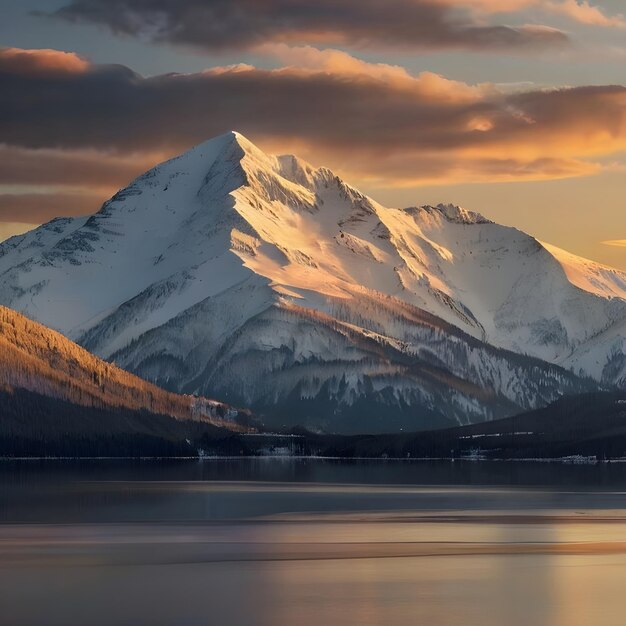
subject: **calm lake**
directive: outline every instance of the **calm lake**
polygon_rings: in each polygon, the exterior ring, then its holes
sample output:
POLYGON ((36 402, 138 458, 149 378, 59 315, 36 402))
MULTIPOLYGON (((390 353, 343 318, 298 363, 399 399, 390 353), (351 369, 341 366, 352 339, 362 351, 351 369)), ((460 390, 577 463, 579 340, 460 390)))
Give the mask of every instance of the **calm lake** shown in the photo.
POLYGON ((159 626, 404 625, 447 626, 624 626, 626 611, 626 464, 572 465, 536 463, 420 462, 259 459, 186 461, 0 462, 0 626, 159 626))

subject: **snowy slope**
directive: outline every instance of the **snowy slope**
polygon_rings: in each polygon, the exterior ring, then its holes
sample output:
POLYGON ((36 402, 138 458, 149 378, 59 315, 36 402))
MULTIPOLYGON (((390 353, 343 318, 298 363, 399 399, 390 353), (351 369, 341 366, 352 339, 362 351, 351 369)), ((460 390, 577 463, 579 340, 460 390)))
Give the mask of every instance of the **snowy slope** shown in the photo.
POLYGON ((626 275, 561 252, 517 230, 493 224, 478 214, 453 206, 389 209, 358 192, 325 168, 316 169, 293 156, 267 156, 238 133, 226 133, 152 169, 108 201, 97 214, 87 219, 58 220, 0 245, 0 301, 68 335, 97 354, 173 389, 214 394, 259 408, 289 422, 327 423, 355 420, 364 414, 363 401, 380 417, 380 407, 393 406, 399 427, 491 418, 534 407, 591 383, 576 377, 590 375, 607 385, 624 380, 616 359, 626 318, 626 275), (554 365, 572 369, 576 376, 554 365))
POLYGON ((626 300, 626 273, 611 267, 578 257, 566 251, 541 241, 542 246, 560 263, 569 281, 574 285, 585 291, 603 297, 609 298, 617 297, 626 300))

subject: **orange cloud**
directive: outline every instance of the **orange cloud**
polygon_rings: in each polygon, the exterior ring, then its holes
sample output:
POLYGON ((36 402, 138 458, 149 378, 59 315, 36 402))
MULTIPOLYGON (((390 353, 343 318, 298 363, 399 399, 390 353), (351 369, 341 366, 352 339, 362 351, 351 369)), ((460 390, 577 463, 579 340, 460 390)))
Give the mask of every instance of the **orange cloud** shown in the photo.
POLYGON ((606 15, 600 7, 592 5, 586 0, 562 0, 558 2, 547 2, 544 7, 551 12, 560 13, 579 23, 589 25, 605 27, 626 28, 626 18, 620 14, 612 16, 606 15))
POLYGON ((461 154, 441 155, 427 155, 404 152, 385 156, 376 161, 376 168, 372 167, 372 155, 365 155, 361 158, 352 159, 344 165, 344 171, 373 187, 384 188, 407 188, 425 185, 443 185, 441 184, 512 182, 552 180, 594 175, 601 171, 601 165, 582 160, 563 158, 545 158, 533 160, 513 157, 507 158, 467 157, 461 154))
POLYGON ((0 242, 13 236, 21 234, 30 230, 36 225, 32 223, 12 222, 6 222, 0 221, 0 242))
MULTIPOLYGON (((472 86, 462 82, 451 80, 432 72, 423 72, 416 76, 411 74, 401 66, 363 61, 343 51, 332 49, 321 50, 311 46, 292 47, 285 44, 267 44, 256 49, 260 53, 274 57, 289 65, 278 70, 293 73, 314 73, 325 72, 337 76, 365 77, 379 80, 391 86, 413 92, 418 92, 425 98, 440 101, 457 102, 475 102, 495 90, 490 84, 472 86)), ((242 70, 254 71, 254 66, 243 66, 242 70)))
POLYGON ((3 186, 80 187, 107 192, 116 190, 168 155, 163 153, 122 155, 106 153, 91 149, 66 150, 52 149, 31 149, 0 144, 0 191, 3 186))
POLYGON ((626 248, 626 239, 622 239, 624 240, 609 240, 601 242, 604 245, 612 246, 617 247, 622 247, 626 248))
POLYGON ((102 193, 66 192, 64 193, 46 193, 0 194, 0 222, 40 224, 58 216, 73 216, 86 215, 97 211, 108 195, 102 193))
POLYGON ((74 53, 48 49, 31 50, 5 47, 0 49, 0 72, 11 72, 27 74, 68 73, 72 74, 86 72, 90 66, 88 62, 74 53))
POLYGON ((274 55, 291 55, 299 64, 268 70, 245 65, 217 68, 194 74, 172 74, 144 78, 121 66, 90 66, 85 72, 60 76, 52 70, 44 75, 0 73, 0 93, 13 93, 12 98, 0 98, 0 135, 8 146, 0 150, 0 179, 26 185, 80 187, 80 177, 89 185, 113 186, 160 159, 233 127, 239 130, 271 152, 293 151, 318 164, 328 165, 347 176, 381 186, 483 181, 539 180, 591 175, 609 166, 607 157, 626 151, 626 87, 608 86, 505 92, 492 85, 470 85, 431 73, 413 75, 398 66, 368 63, 339 51, 322 51, 309 47, 272 46, 274 55))
POLYGON ((465 0, 461 3, 457 0, 437 0, 442 4, 452 7, 458 7, 462 6, 484 14, 513 13, 530 8, 537 8, 547 13, 561 14, 578 23, 595 26, 622 28, 626 28, 626 18, 621 14, 609 15, 599 6, 593 5, 587 0, 465 0))

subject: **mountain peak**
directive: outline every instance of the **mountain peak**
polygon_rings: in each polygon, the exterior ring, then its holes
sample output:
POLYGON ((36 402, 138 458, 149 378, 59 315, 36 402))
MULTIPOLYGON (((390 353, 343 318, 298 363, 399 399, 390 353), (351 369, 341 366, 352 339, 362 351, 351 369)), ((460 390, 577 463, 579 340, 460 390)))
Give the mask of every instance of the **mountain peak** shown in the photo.
POLYGON ((232 130, 207 141, 221 141, 225 145, 237 145, 245 152, 264 152, 250 140, 240 132, 232 130))
POLYGON ((226 157, 231 160, 242 160, 246 158, 247 164, 260 168, 270 170, 291 182, 311 188, 316 178, 321 178, 325 180, 336 177, 328 168, 316 168, 305 160, 293 154, 284 154, 275 156, 266 152, 241 133, 235 130, 231 130, 198 144, 179 156, 174 158, 173 161, 183 158, 188 154, 195 154, 210 155, 214 159, 226 157))
POLYGON ((473 224, 489 224, 494 223, 479 213, 467 210, 457 205, 449 203, 441 203, 435 206, 431 205, 425 205, 418 207, 410 207, 405 210, 415 212, 424 211, 430 214, 443 216, 447 222, 470 225, 473 224))
POLYGON ((236 143, 240 145, 244 145, 248 144, 253 145, 243 134, 235 130, 231 130, 212 137, 200 143, 196 147, 204 145, 219 145, 224 146, 230 144, 236 143))
POLYGON ((199 153, 211 155, 215 158, 221 155, 228 154, 233 150, 240 151, 239 157, 243 158, 244 155, 250 154, 267 158, 268 156, 250 140, 242 134, 235 130, 231 130, 222 134, 215 136, 196 145, 174 159, 175 160, 189 154, 195 154, 199 153))
POLYGON ((467 210, 460 206, 448 203, 448 204, 439 203, 435 208, 443 214, 449 221, 466 224, 481 224, 492 223, 492 222, 479 213, 467 210))
POLYGON ((277 156, 278 169, 278 173, 286 179, 310 189, 315 186, 315 180, 322 172, 329 171, 324 168, 317 169, 304 160, 292 154, 277 156))

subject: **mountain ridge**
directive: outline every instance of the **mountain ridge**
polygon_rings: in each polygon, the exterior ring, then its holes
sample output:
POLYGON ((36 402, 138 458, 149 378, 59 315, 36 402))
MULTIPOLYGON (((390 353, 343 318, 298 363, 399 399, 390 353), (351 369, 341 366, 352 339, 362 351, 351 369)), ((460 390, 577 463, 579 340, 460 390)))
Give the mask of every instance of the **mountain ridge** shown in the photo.
POLYGON ((358 421, 357 407, 366 400, 379 413, 386 408, 402 415, 402 424, 491 419, 538 407, 564 394, 592 390, 591 376, 598 386, 626 385, 625 337, 620 328, 626 317, 626 302, 621 293, 626 274, 606 272, 597 264, 572 257, 561 261, 536 239, 453 205, 388 209, 341 180, 326 168, 316 168, 293 156, 268 156, 237 132, 231 132, 206 142, 146 172, 104 204, 94 217, 54 221, 0 246, 0 300, 57 329, 99 355, 171 389, 206 394, 267 411, 277 406, 282 416, 304 410, 306 423, 332 429, 337 413, 358 421), (587 291, 569 279, 564 265, 586 278, 587 291), (444 375, 438 383, 424 373, 435 364, 444 375), (420 310, 434 317, 426 323, 420 310), (246 377, 255 383, 243 389, 246 377))

